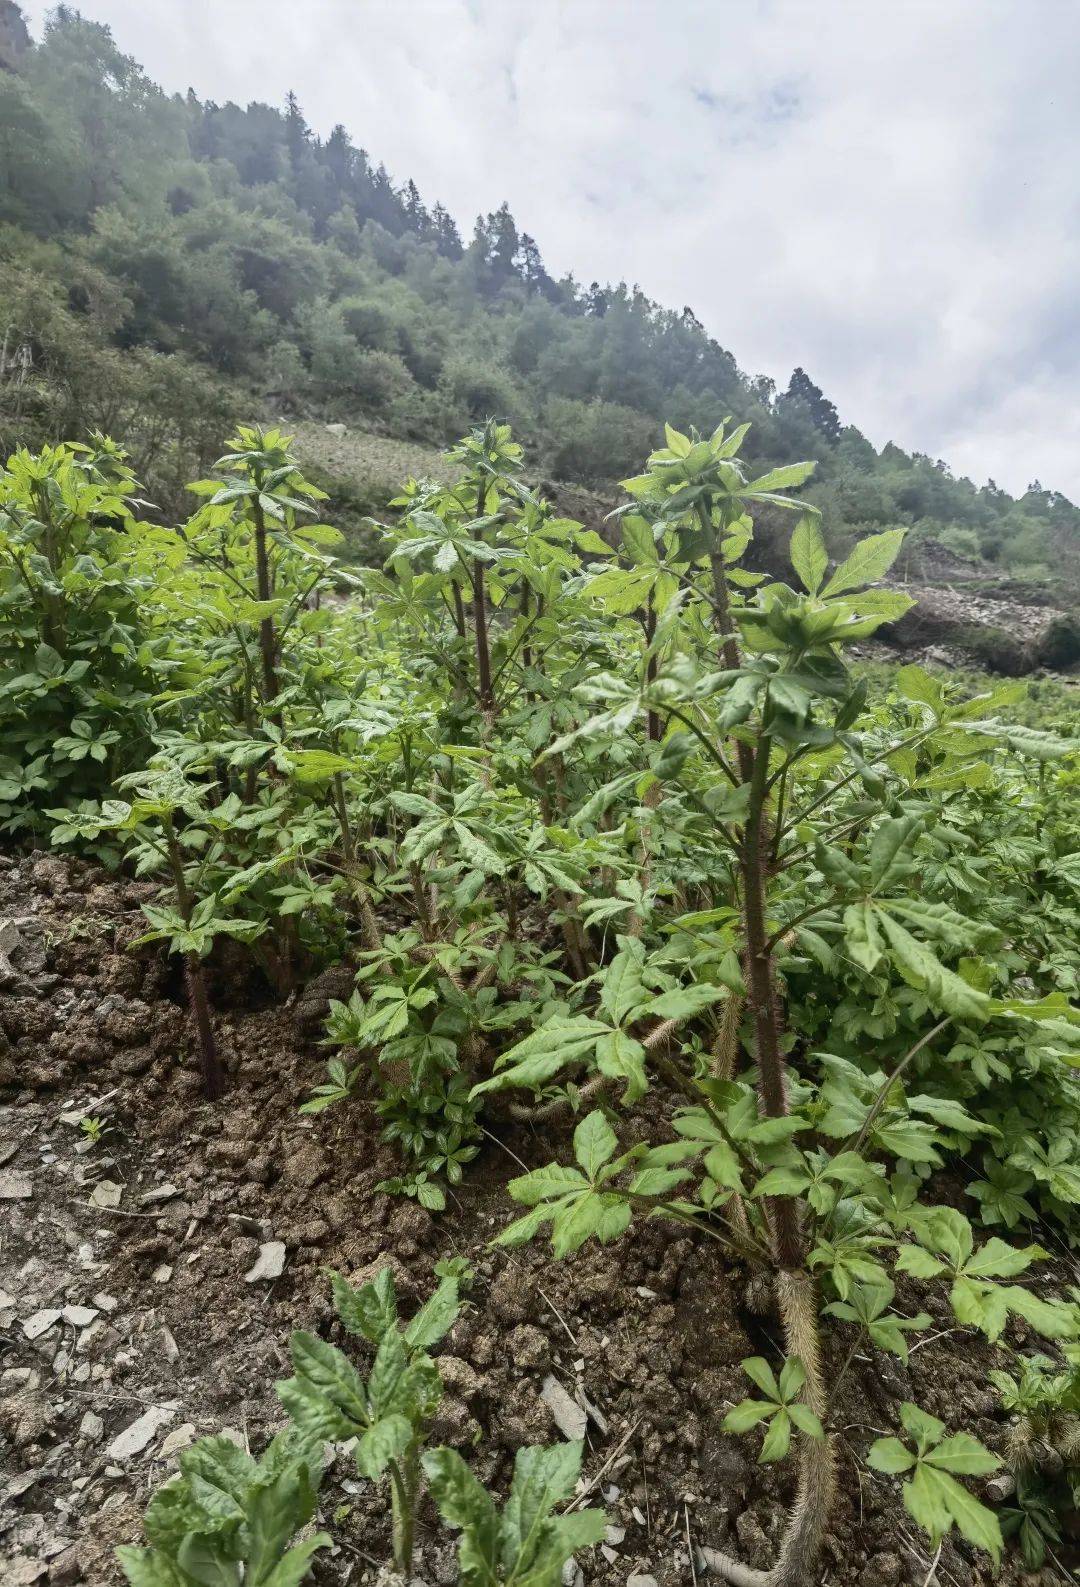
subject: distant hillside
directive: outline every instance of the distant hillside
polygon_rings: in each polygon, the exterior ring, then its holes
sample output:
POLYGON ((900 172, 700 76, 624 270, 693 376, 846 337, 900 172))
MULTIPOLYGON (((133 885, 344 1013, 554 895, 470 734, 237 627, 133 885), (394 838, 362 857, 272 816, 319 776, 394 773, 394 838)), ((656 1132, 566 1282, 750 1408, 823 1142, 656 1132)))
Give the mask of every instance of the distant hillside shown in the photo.
POLYGON ((41 44, 31 42, 13 0, 0 0, 0 444, 7 448, 103 428, 125 441, 162 512, 179 512, 192 454, 209 459, 234 415, 255 410, 322 425, 331 420, 437 448, 492 411, 512 421, 544 475, 604 487, 636 467, 657 440, 662 419, 708 431, 728 413, 754 422, 746 451, 752 463, 815 456, 820 466, 811 490, 836 551, 860 531, 901 524, 913 526, 912 553, 929 540, 985 566, 986 575, 1049 585, 1059 605, 1076 598, 1060 585, 1067 569, 1080 567, 1080 510, 1037 482, 1020 498, 952 476, 944 463, 888 445, 878 452, 800 369, 783 388, 746 374, 691 312, 660 307, 636 287, 552 279, 537 244, 504 207, 478 220, 467 242, 443 206, 425 202, 412 181, 396 182, 338 127, 323 141, 312 135, 294 98, 282 109, 165 96, 117 46, 107 29, 59 6, 41 44))

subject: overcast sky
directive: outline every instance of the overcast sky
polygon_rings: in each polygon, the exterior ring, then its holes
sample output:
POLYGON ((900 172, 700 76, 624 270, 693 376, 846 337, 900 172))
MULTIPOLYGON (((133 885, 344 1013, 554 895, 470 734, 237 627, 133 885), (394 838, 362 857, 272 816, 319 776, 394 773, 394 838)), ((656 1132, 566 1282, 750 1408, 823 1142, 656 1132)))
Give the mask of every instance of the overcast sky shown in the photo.
MULTIPOLYGON (((841 411, 879 446, 887 440, 946 459, 956 473, 1022 490, 1035 477, 1080 501, 1080 97, 1080 7, 1072 0, 596 0, 155 0, 77 0, 170 92, 193 86, 202 98, 281 102, 291 87, 320 135, 339 121, 399 181, 413 176, 426 201, 442 200, 468 236, 475 216, 507 199, 520 227, 536 236, 551 273, 636 282, 666 306, 689 306, 746 370, 785 380, 801 363, 841 411)), ((23 7, 36 33, 49 6, 34 2, 23 7)))

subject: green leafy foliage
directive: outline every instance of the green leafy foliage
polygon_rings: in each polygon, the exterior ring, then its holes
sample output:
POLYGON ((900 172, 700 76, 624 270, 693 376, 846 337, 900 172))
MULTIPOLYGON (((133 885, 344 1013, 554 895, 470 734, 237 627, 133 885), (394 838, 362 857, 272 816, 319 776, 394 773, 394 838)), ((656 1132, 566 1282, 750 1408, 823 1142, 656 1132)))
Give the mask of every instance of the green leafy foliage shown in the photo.
MULTIPOLYGON (((1042 1251, 1013 1234, 1043 1216, 1077 1239, 1080 1039, 1074 723, 1015 720, 1015 690, 975 691, 907 666, 887 691, 872 689, 844 649, 907 610, 908 595, 881 585, 903 544, 898 528, 869 535, 836 561, 809 496, 812 466, 759 467, 745 425, 667 434, 627 491, 610 544, 529 488, 510 427, 492 419, 466 434, 441 477, 408 482, 381 537, 384 565, 347 573, 330 556, 336 532, 314 520, 319 496, 279 431, 244 425, 194 493, 199 506, 180 530, 139 522, 126 463, 109 444, 16 457, 4 477, 15 557, 0 613, 0 640, 15 656, 19 732, 43 710, 36 737, 12 738, 11 820, 157 881, 143 937, 182 959, 209 1092, 222 1082, 202 966, 241 953, 283 999, 325 963, 347 962, 327 1019, 328 1077, 303 1106, 310 1115, 364 1097, 401 1155, 401 1171, 381 1184, 438 1213, 501 1112, 575 1125, 570 1163, 552 1129, 553 1158, 511 1182, 522 1213, 499 1238, 509 1246, 548 1230, 558 1255, 625 1236, 637 1215, 673 1222, 780 1274, 782 1301, 812 1313, 788 1330, 789 1371, 734 1416, 766 1422, 765 1454, 811 1461, 832 1437, 817 1351, 801 1346, 819 1308, 859 1347, 904 1354, 928 1312, 894 1308, 894 1275, 948 1287, 957 1324, 1000 1339, 1011 1316, 1068 1345, 1077 1312, 1027 1273, 1042 1251), (88 621, 76 564, 86 546, 109 563, 127 627, 88 621), (794 522, 790 553, 801 590, 743 564, 763 521, 794 522), (78 698, 123 653, 139 666, 145 710, 78 698), (984 1239, 939 1196, 935 1175, 946 1166, 992 1233, 984 1239), (39 541, 59 558, 40 588, 18 574, 18 557, 39 541), (653 1088, 664 1093, 664 1133, 622 1119, 653 1088), (46 735, 55 694, 67 729, 46 735)), ((362 1474, 390 1484, 399 1560, 410 1552, 423 1444, 440 1388, 430 1350, 458 1301, 447 1277, 425 1322, 402 1328, 384 1281, 359 1293, 334 1285, 341 1320, 375 1352, 364 1370, 324 1339, 297 1334, 283 1402, 306 1437, 355 1440, 362 1474)))
POLYGON ((742 1433, 759 1424, 765 1423, 765 1431, 758 1462, 767 1463, 781 1459, 788 1454, 793 1426, 812 1439, 823 1440, 824 1432, 820 1419, 798 1396, 806 1381, 805 1369, 798 1358, 788 1358, 777 1380, 770 1364, 761 1356, 742 1361, 742 1368, 763 1394, 764 1399, 745 1399, 726 1414, 723 1424, 725 1431, 742 1433))
POLYGON ((572 1509, 559 1514, 552 1513, 572 1496, 580 1472, 582 1445, 576 1442, 556 1446, 523 1448, 517 1452, 509 1496, 501 1512, 458 1453, 448 1448, 432 1450, 422 1458, 425 1472, 442 1518, 460 1532, 459 1567, 462 1587, 555 1587, 563 1580, 563 1566, 580 1550, 604 1539, 605 1513, 596 1509, 572 1509))
POLYGON ((969 1434, 962 1432, 946 1435, 945 1424, 908 1402, 900 1407, 900 1419, 913 1447, 894 1437, 879 1438, 872 1446, 867 1457, 869 1466, 883 1474, 904 1476, 903 1497, 905 1508, 935 1544, 955 1526, 967 1540, 999 1561, 1003 1545, 1000 1525, 994 1512, 973 1497, 958 1479, 962 1476, 986 1476, 999 1469, 1000 1461, 969 1434))
POLYGON ((216 1587, 238 1587, 241 1582, 257 1587, 296 1587, 309 1576, 317 1551, 332 1544, 327 1532, 318 1532, 298 1542, 292 1541, 314 1516, 322 1466, 320 1446, 291 1431, 277 1435, 258 1462, 224 1436, 199 1439, 180 1455, 180 1474, 157 1491, 146 1512, 144 1525, 150 1546, 118 1548, 117 1556, 131 1587, 192 1587, 212 1583, 216 1587))

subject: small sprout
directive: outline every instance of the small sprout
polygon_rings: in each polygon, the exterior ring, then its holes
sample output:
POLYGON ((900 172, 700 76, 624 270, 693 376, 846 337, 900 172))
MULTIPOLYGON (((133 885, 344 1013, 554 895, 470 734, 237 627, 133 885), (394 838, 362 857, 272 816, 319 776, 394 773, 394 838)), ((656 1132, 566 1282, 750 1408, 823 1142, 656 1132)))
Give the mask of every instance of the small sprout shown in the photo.
POLYGON ((109 1128, 105 1120, 95 1115, 86 1115, 79 1122, 79 1129, 86 1138, 90 1146, 96 1146, 100 1141, 109 1128))
POLYGON ((742 1368, 765 1396, 765 1400, 745 1399, 730 1410, 723 1421, 724 1431, 743 1434, 762 1422, 768 1422, 759 1457, 759 1463, 767 1463, 785 1458, 789 1450, 793 1426, 810 1438, 823 1439, 824 1431, 819 1417, 799 1397, 806 1381, 805 1369, 797 1356, 786 1359, 778 1382, 770 1364, 763 1357, 752 1357, 741 1362, 742 1368))

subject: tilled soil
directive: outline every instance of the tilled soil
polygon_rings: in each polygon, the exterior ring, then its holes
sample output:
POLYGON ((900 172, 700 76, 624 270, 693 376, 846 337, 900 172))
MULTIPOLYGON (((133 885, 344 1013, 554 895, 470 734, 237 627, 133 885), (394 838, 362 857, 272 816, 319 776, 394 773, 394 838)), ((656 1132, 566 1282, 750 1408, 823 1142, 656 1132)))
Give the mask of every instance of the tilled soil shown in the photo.
MULTIPOLYGON (((201 1102, 178 978, 159 950, 124 951, 144 927, 138 904, 153 890, 50 855, 0 858, 0 1145, 0 1583, 119 1583, 113 1546, 140 1539, 141 1511, 191 1438, 226 1429, 257 1453, 283 1420, 272 1383, 288 1374, 287 1337, 298 1326, 345 1343, 329 1303, 328 1266, 359 1282, 390 1264, 406 1311, 429 1291, 436 1260, 465 1254, 477 1273, 462 1315, 440 1350, 447 1391, 432 1438, 461 1448, 485 1481, 504 1486, 516 1447, 563 1436, 548 1405, 565 1389, 586 1429, 585 1484, 609 1513, 608 1542, 582 1556, 578 1580, 604 1587, 664 1587, 710 1579, 701 1547, 724 1549, 759 1567, 772 1562, 792 1479, 791 1464, 760 1468, 754 1440, 720 1433, 722 1413, 747 1391, 739 1360, 778 1348, 776 1320, 749 1307, 747 1273, 724 1265, 712 1242, 645 1224, 607 1250, 593 1243, 562 1264, 540 1243, 512 1253, 487 1248, 511 1212, 504 1181, 562 1151, 562 1134, 501 1125, 441 1215, 375 1189, 397 1166, 368 1104, 354 1100, 311 1118, 296 1109, 324 1073, 319 1037, 326 996, 343 992, 341 971, 330 972, 289 1006, 271 1006, 262 987, 218 974, 214 992, 219 1039, 231 1073, 228 1097, 215 1107, 201 1102), (280 1277, 250 1277, 263 1244, 284 1243, 280 1277), (87 1115, 105 1126, 96 1143, 78 1125, 87 1115)), ((931 1554, 900 1504, 898 1484, 861 1463, 872 1438, 895 1430, 898 1403, 907 1399, 999 1447, 1005 1426, 986 1372, 1011 1354, 954 1325, 945 1293, 899 1295, 900 1309, 934 1314, 906 1369, 892 1356, 856 1357, 839 1393, 841 1496, 824 1560, 830 1587, 895 1587, 927 1581, 931 1554)), ((339 1450, 326 1473, 319 1514, 339 1542, 317 1565, 313 1581, 343 1587, 374 1581, 389 1555, 388 1502, 339 1450)), ((426 1513, 414 1568, 424 1584, 455 1581, 453 1544, 426 1513)), ((947 1540, 938 1563, 938 1582, 960 1587, 992 1580, 987 1558, 947 1540)), ((996 1581, 1011 1584, 1062 1580, 1054 1568, 1026 1574, 1013 1551, 996 1581)), ((625 1131, 661 1138, 665 1123, 657 1109, 630 1118, 625 1131)), ((838 1363, 850 1342, 838 1333, 829 1344, 838 1363)), ((1046 1268, 1050 1288, 1072 1280, 1046 1268)), ((1031 1344, 1020 1328, 1004 1344, 1031 1344)))

